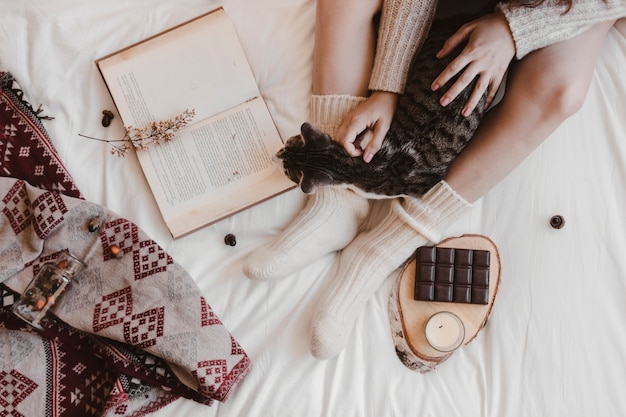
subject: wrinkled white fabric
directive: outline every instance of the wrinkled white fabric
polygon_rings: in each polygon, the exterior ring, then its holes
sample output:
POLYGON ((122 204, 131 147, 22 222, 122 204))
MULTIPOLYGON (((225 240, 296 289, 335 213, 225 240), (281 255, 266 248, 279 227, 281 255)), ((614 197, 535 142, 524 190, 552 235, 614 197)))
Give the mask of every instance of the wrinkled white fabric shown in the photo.
POLYGON ((335 359, 319 361, 309 354, 310 322, 335 256, 323 257, 286 280, 256 283, 243 276, 242 263, 249 253, 284 229, 303 206, 304 197, 297 189, 173 242, 169 235, 134 156, 121 159, 109 155, 107 145, 78 137, 79 133, 99 137, 120 138, 122 130, 116 118, 108 129, 101 126, 101 111, 114 108, 93 60, 223 4, 234 21, 253 70, 282 136, 293 136, 307 116, 310 94, 315 4, 314 0, 164 0, 158 1, 0 0, 0 63, 14 74, 36 107, 41 103, 45 114, 56 117, 44 123, 60 155, 85 197, 137 223, 195 278, 207 301, 252 359, 252 370, 226 404, 209 407, 178 399, 154 416, 228 416, 461 416, 466 417, 623 415, 626 408, 626 376, 624 369, 626 338, 626 133, 626 29, 609 31, 585 105, 508 177, 444 232, 448 236, 474 232, 488 235, 500 248, 503 271, 499 293, 489 322, 474 341, 426 376, 409 370, 397 359, 389 331, 387 300, 396 274, 392 274, 360 313, 347 346, 335 359), (567 220, 564 228, 557 230, 549 226, 550 217, 559 214, 567 220), (236 234, 236 247, 223 244, 226 233, 236 234))

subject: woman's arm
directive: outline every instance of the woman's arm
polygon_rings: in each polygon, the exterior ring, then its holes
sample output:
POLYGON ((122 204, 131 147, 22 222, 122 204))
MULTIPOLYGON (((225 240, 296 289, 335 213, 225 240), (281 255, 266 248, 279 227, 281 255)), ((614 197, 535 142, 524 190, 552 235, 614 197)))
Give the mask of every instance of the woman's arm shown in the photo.
POLYGON ((437 7, 438 0, 383 0, 379 28, 377 38, 376 52, 369 85, 371 91, 385 91, 399 93, 404 91, 410 65, 415 53, 422 45, 430 29, 437 7))
POLYGON ((434 18, 438 0, 383 0, 373 66, 370 77, 369 88, 372 92, 368 99, 358 106, 346 119, 337 133, 336 141, 342 144, 348 153, 353 156, 362 156, 367 163, 380 148, 391 123, 396 107, 398 94, 403 92, 412 59, 417 49, 422 45, 434 18), (360 143, 367 143, 364 148, 355 145, 356 137, 363 133, 360 143))
POLYGON ((569 39, 585 31, 595 24, 601 22, 615 20, 626 16, 626 0, 577 0, 573 2, 572 7, 568 9, 554 0, 547 0, 539 6, 530 8, 526 7, 515 7, 508 3, 499 3, 496 8, 505 16, 514 39, 516 48, 516 58, 521 59, 530 52, 558 42, 569 39))
POLYGON ((583 103, 593 74, 598 55, 607 33, 615 22, 610 21, 597 24, 575 37, 532 52, 523 59, 512 64, 507 80, 507 89, 501 102, 487 113, 468 145, 451 163, 445 179, 451 187, 468 201, 473 202, 481 197, 510 173, 566 119, 579 110, 583 103))
POLYGON ((505 71, 513 57, 523 58, 530 52, 577 36, 600 22, 613 21, 626 15, 626 0, 577 0, 568 11, 566 6, 559 5, 555 0, 548 0, 536 7, 514 7, 507 3, 499 3, 496 12, 462 26, 446 43, 440 52, 440 56, 444 56, 451 52, 458 44, 468 41, 463 50, 433 82, 432 87, 434 91, 461 72, 459 79, 446 91, 441 100, 442 105, 449 103, 478 75, 478 82, 470 98, 464 107, 463 114, 469 114, 474 108, 484 92, 488 90, 488 103, 495 94, 503 78, 505 71))
POLYGON ((446 106, 478 76, 477 84, 461 112, 465 117, 473 111, 483 94, 487 89, 487 97, 485 108, 489 106, 496 94, 511 61, 515 54, 515 45, 505 17, 500 13, 491 13, 464 25, 446 41, 436 56, 440 58, 447 56, 460 45, 467 41, 467 44, 458 56, 454 58, 444 70, 433 82, 431 87, 434 92, 445 84, 457 74, 461 73, 459 77, 440 99, 441 105, 446 106))

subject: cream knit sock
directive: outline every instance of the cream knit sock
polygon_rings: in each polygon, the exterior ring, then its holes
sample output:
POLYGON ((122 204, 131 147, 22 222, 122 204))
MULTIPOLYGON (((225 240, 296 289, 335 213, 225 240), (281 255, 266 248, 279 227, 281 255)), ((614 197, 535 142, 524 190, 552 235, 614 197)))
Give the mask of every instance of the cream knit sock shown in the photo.
POLYGON ((337 130, 341 125, 346 116, 361 103, 366 100, 366 97, 359 97, 348 95, 312 95, 310 102, 310 121, 314 124, 321 130, 334 138, 337 130))
MULTIPOLYGON (((327 254, 343 248, 356 236, 360 225, 369 212, 369 204, 366 199, 349 190, 330 187, 323 187, 309 197, 305 207, 283 232, 267 246, 259 249, 249 256, 243 268, 244 274, 251 279, 265 280, 284 277, 327 254)), ((311 99, 311 122, 330 135, 334 135, 346 115, 366 98, 346 95, 314 95, 311 99)))
POLYGON ((390 211, 382 222, 369 231, 358 235, 341 253, 338 262, 337 275, 332 279, 321 300, 313 319, 311 346, 311 352, 317 358, 326 359, 337 355, 345 345, 351 333, 355 320, 366 302, 379 288, 387 277, 410 257, 418 247, 430 241, 436 242, 440 240, 439 230, 471 206, 446 183, 442 180, 420 199, 406 198, 392 201, 390 211))

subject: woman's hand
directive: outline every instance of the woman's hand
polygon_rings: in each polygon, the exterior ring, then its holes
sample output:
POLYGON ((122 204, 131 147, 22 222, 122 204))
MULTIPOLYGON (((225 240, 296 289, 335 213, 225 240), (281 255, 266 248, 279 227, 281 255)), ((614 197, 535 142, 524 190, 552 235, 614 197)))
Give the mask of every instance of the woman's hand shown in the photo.
POLYGON ((356 157, 363 155, 363 160, 368 164, 381 147, 386 134, 389 129, 397 105, 398 95, 394 93, 382 91, 375 91, 363 102, 348 115, 338 130, 335 139, 338 142, 345 148, 349 155, 356 157))
POLYGON ((465 24, 445 42, 437 57, 442 58, 450 53, 458 46, 467 40, 467 43, 461 52, 443 71, 433 82, 431 86, 433 92, 437 90, 457 74, 462 74, 444 94, 440 101, 441 105, 445 106, 457 97, 459 93, 471 83, 474 78, 478 75, 477 83, 462 111, 463 116, 468 116, 475 108, 483 94, 487 89, 487 100, 485 108, 491 103, 515 54, 515 44, 506 19, 503 14, 496 12, 484 16, 471 22, 465 24))

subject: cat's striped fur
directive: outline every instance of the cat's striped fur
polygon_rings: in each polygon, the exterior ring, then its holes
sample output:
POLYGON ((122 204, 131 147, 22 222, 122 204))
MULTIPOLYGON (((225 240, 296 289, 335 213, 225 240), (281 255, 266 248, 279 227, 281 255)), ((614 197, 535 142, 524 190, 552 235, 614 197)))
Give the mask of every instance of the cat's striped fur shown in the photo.
POLYGON ((395 115, 382 147, 369 163, 365 163, 361 157, 350 157, 341 145, 308 123, 302 125, 301 134, 289 139, 276 156, 288 177, 299 185, 305 193, 310 193, 322 186, 348 187, 361 192, 369 198, 382 198, 398 196, 420 196, 443 178, 451 161, 468 143, 482 118, 485 96, 468 118, 460 114, 474 86, 473 82, 451 103, 444 107, 439 104, 441 96, 454 80, 435 92, 431 91, 431 83, 458 53, 458 50, 442 60, 435 57, 445 41, 461 26, 458 18, 435 22, 423 46, 413 61, 404 93, 399 98, 395 115))

